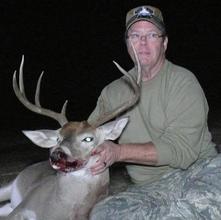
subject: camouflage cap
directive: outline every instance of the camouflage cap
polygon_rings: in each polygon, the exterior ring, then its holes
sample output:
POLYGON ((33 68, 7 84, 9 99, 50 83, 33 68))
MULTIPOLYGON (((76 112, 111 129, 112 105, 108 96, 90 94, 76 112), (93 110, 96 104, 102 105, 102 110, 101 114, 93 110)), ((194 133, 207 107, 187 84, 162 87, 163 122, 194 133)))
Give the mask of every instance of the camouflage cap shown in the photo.
POLYGON ((162 31, 163 34, 166 34, 165 25, 163 19, 163 17, 161 11, 157 8, 152 6, 148 6, 144 5, 146 6, 140 6, 132 9, 127 13, 126 18, 126 33, 129 29, 134 23, 142 20, 147 21, 152 23, 158 28, 162 31))

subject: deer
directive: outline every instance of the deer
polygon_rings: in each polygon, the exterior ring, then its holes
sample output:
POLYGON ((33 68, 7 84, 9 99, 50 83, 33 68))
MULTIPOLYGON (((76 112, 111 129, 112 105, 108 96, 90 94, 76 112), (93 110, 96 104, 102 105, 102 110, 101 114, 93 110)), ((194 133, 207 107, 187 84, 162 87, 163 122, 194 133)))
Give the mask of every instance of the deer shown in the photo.
POLYGON ((130 118, 121 115, 136 104, 139 100, 140 94, 141 70, 135 49, 132 45, 138 65, 138 73, 136 81, 117 63, 113 61, 119 70, 125 75, 130 87, 133 91, 133 97, 112 111, 105 113, 99 117, 95 123, 90 124, 86 121, 68 121, 66 115, 67 99, 62 108, 61 112, 56 112, 42 107, 39 98, 41 83, 43 71, 38 80, 35 93, 35 103, 30 102, 26 97, 23 78, 24 54, 22 58, 19 70, 19 83, 17 83, 16 70, 13 76, 13 89, 17 97, 22 104, 31 111, 51 118, 57 121, 61 127, 55 130, 42 129, 42 130, 23 131, 24 135, 28 137, 34 144, 40 147, 49 149, 49 157, 48 161, 42 161, 29 166, 20 172, 16 178, 10 183, 0 189, 0 201, 10 201, 0 208, 0 219, 15 220, 84 220, 89 219, 90 211, 96 203, 108 195, 108 188, 110 179, 108 167, 103 173, 93 176, 90 172, 90 167, 95 163, 99 156, 91 153, 98 146, 106 140, 115 140, 121 135, 130 118))

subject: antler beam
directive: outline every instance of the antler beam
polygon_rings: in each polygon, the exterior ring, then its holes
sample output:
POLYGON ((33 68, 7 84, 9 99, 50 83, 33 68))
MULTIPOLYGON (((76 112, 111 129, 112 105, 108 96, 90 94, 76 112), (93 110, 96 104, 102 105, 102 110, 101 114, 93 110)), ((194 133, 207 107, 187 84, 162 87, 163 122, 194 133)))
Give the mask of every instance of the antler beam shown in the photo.
POLYGON ((128 109, 136 104, 140 97, 140 92, 141 74, 141 68, 139 60, 135 49, 132 43, 130 42, 134 53, 137 65, 137 81, 134 80, 132 76, 117 63, 114 61, 113 61, 114 63, 120 71, 121 72, 128 78, 131 84, 133 91, 134 89, 134 94, 133 98, 127 101, 121 105, 114 109, 110 112, 105 113, 99 117, 95 123, 92 125, 96 127, 116 117, 128 109))

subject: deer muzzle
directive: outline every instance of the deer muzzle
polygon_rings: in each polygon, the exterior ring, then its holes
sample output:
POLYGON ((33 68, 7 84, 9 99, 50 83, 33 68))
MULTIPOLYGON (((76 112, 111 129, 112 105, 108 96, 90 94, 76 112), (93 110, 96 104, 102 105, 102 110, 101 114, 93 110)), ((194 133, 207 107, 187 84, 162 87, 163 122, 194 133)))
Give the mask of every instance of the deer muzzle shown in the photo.
POLYGON ((53 169, 58 170, 64 172, 73 172, 81 169, 86 165, 87 161, 83 159, 77 158, 73 158, 65 154, 62 150, 58 149, 51 153, 49 160, 50 160, 50 163, 53 169))

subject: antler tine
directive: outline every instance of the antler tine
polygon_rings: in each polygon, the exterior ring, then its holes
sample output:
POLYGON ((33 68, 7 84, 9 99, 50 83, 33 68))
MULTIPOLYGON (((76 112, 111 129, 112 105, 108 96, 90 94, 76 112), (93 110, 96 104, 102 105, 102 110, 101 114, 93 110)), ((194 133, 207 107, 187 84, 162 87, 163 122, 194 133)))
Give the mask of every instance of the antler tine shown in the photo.
POLYGON ((22 81, 23 77, 23 73, 24 59, 24 55, 22 55, 22 58, 19 70, 20 77, 19 78, 19 86, 20 90, 24 97, 26 97, 24 86, 23 79, 22 81))
POLYGON ((130 43, 132 47, 134 53, 137 66, 137 73, 138 71, 137 78, 137 84, 140 85, 141 81, 141 66, 139 61, 138 56, 134 47, 133 43, 130 41, 130 43))
POLYGON ((113 61, 113 62, 117 67, 120 71, 121 72, 129 79, 131 84, 132 84, 132 88, 133 88, 135 92, 136 98, 139 98, 140 88, 138 87, 140 84, 140 78, 141 78, 138 73, 137 79, 137 83, 129 73, 128 75, 128 72, 121 67, 117 62, 113 61))
POLYGON ((137 81, 134 80, 132 76, 117 63, 114 61, 113 61, 114 63, 120 71, 122 73, 128 78, 134 91, 134 97, 121 105, 115 109, 110 112, 106 113, 99 117, 99 119, 95 122, 94 126, 96 126, 96 127, 114 118, 119 115, 123 112, 125 111, 136 104, 140 97, 140 92, 141 74, 141 68, 139 60, 135 49, 132 43, 131 42, 132 47, 135 57, 137 65, 137 81))
POLYGON ((63 105, 61 112, 62 115, 65 115, 66 113, 66 109, 68 102, 68 101, 67 99, 63 105))
POLYGON ((32 104, 26 97, 24 89, 23 74, 24 57, 23 55, 19 71, 19 88, 18 86, 16 76, 16 71, 14 72, 13 77, 13 88, 16 95, 19 100, 25 107, 34 112, 39 114, 47 116, 54 119, 59 122, 60 125, 62 126, 69 121, 66 119, 65 113, 67 104, 67 100, 63 105, 61 113, 58 113, 51 110, 47 109, 41 107, 39 98, 41 81, 43 75, 43 71, 41 74, 38 80, 37 86, 35 94, 35 104, 32 104))
POLYGON ((35 104, 39 107, 41 107, 40 100, 39 101, 40 92, 40 88, 42 77, 44 73, 44 72, 43 70, 39 77, 36 88, 35 97, 35 104))
MULTIPOLYGON (((35 104, 39 107, 41 107, 40 100, 39 101, 40 93, 40 88, 42 77, 44 73, 44 71, 42 71, 41 75, 39 77, 37 84, 35 96, 35 104)), ((68 101, 67 99, 63 105, 61 112, 62 115, 65 115, 66 113, 66 109, 68 101)))

